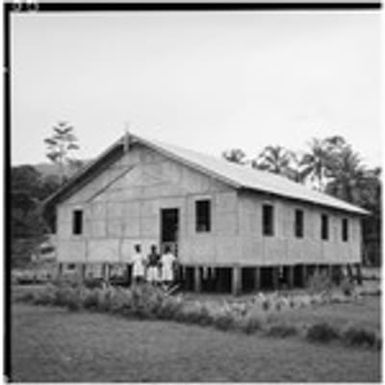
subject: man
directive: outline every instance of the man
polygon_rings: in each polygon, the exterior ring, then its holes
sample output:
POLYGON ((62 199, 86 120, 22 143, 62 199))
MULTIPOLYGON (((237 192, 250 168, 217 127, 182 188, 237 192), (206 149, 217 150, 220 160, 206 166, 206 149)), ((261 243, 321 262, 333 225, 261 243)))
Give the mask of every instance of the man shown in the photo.
POLYGON ((146 261, 142 253, 141 252, 141 246, 137 243, 134 247, 135 252, 134 253, 132 257, 133 268, 132 269, 132 281, 137 284, 144 282, 145 278, 145 267, 146 261))
POLYGON ((163 254, 161 258, 162 276, 162 281, 163 283, 166 287, 170 287, 174 280, 174 270, 176 259, 176 257, 172 254, 170 246, 166 246, 163 254))
POLYGON ((151 283, 152 284, 156 284, 160 281, 160 276, 159 272, 160 266, 159 262, 160 258, 159 254, 157 253, 156 246, 152 244, 150 254, 148 255, 147 268, 147 281, 151 283))

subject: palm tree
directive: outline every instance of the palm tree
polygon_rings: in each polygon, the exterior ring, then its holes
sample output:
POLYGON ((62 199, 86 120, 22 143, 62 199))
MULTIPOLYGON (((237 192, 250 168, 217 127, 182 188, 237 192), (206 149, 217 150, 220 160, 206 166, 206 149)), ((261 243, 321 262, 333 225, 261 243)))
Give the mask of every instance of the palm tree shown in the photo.
POLYGON ((317 190, 323 191, 325 187, 326 178, 327 178, 331 163, 330 148, 330 144, 325 140, 321 140, 313 138, 311 142, 309 143, 310 151, 304 154, 300 162, 300 166, 302 167, 302 174, 305 179, 309 178, 314 185, 317 190))
POLYGON ((251 162, 252 167, 262 170, 268 171, 273 173, 282 175, 287 176, 293 159, 293 154, 287 150, 283 147, 278 145, 272 146, 270 145, 265 147, 258 157, 251 162))
POLYGON ((222 153, 223 158, 231 162, 239 164, 245 164, 246 162, 246 154, 241 149, 237 148, 233 149, 227 150, 222 153))
POLYGON ((326 188, 326 192, 348 202, 360 205, 363 191, 365 190, 370 176, 362 165, 361 160, 358 154, 352 150, 351 146, 347 145, 336 156, 332 157, 329 167, 328 174, 331 179, 326 188))

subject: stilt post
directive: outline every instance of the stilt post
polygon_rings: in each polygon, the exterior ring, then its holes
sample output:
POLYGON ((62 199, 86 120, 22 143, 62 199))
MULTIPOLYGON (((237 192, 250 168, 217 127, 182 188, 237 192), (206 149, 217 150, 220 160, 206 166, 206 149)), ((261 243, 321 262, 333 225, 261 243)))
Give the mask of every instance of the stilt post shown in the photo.
POLYGON ((305 264, 301 266, 302 280, 302 286, 305 288, 307 286, 308 274, 308 269, 307 264, 306 266, 305 264))
POLYGON ((201 293, 201 277, 200 268, 199 266, 195 266, 194 269, 194 291, 199 293, 200 291, 201 293))
POLYGON ((356 275, 357 283, 358 285, 362 285, 362 276, 361 267, 360 263, 357 263, 356 266, 356 275))
POLYGON ((239 295, 241 292, 242 287, 241 278, 241 268, 239 265, 235 265, 232 269, 232 294, 235 295, 239 295))
POLYGON ((57 278, 61 278, 63 273, 63 263, 58 263, 57 270, 57 278))
POLYGON ((273 290, 278 290, 279 288, 279 268, 277 267, 272 267, 272 276, 273 290))
POLYGON ((255 275, 254 286, 255 284, 255 290, 258 291, 261 289, 261 269, 260 267, 256 267, 254 271, 255 275))
POLYGON ((288 287, 289 289, 293 289, 295 285, 294 280, 294 266, 292 265, 290 265, 286 268, 288 268, 288 287))

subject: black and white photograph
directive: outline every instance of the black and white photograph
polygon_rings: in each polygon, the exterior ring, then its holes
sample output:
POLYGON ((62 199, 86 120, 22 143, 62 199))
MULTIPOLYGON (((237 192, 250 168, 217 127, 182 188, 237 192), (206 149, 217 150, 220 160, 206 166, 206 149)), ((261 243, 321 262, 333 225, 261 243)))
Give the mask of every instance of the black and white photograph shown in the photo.
POLYGON ((5 3, 4 51, 6 200, 5 207, 6 276, 5 381, 24 383, 139 383, 238 382, 261 383, 378 383, 382 381, 381 267, 382 253, 381 16, 381 3, 246 3, 76 3, 51 3, 32 0, 5 3))

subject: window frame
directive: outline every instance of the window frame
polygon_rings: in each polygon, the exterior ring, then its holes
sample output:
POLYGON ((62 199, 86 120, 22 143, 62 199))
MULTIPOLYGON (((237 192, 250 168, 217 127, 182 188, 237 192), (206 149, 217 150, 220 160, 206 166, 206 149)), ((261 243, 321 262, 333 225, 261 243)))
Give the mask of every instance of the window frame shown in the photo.
POLYGON ((321 214, 321 240, 326 241, 330 240, 329 239, 329 215, 325 214, 321 214))
POLYGON ((84 214, 82 209, 76 209, 72 211, 72 235, 78 236, 83 234, 84 226, 84 214))
POLYGON ((295 237, 300 239, 304 238, 305 228, 304 230, 305 226, 304 214, 305 214, 303 209, 295 209, 294 228, 294 233, 295 237), (298 218, 297 214, 301 214, 298 218), (301 218, 299 222, 298 221, 299 218, 301 218))
POLYGON ((341 238, 343 242, 348 242, 349 240, 349 223, 348 218, 342 218, 341 231, 341 238))
POLYGON ((211 199, 205 198, 195 200, 195 233, 208 233, 212 231, 212 216, 211 199), (203 210, 201 205, 208 205, 203 210))
POLYGON ((271 236, 271 237, 275 235, 275 226, 274 215, 275 217, 274 209, 274 205, 270 203, 264 203, 262 206, 262 235, 265 236, 271 236), (264 210, 269 209, 268 212, 264 210))

